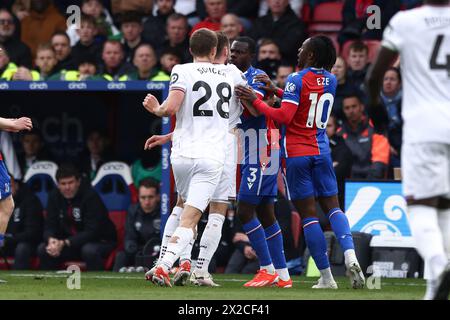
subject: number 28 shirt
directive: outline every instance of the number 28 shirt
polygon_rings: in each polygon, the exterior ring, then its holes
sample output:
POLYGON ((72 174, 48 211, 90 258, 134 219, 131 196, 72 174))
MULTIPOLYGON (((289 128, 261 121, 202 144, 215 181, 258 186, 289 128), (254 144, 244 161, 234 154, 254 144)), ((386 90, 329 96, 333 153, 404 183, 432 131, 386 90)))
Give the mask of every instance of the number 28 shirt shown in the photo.
POLYGON ((227 146, 227 137, 229 122, 229 104, 234 90, 233 79, 218 65, 200 62, 202 63, 189 63, 175 66, 172 71, 169 91, 178 90, 185 92, 185 96, 181 107, 176 114, 176 124, 172 139, 171 157, 178 157, 212 159, 224 163, 227 146))

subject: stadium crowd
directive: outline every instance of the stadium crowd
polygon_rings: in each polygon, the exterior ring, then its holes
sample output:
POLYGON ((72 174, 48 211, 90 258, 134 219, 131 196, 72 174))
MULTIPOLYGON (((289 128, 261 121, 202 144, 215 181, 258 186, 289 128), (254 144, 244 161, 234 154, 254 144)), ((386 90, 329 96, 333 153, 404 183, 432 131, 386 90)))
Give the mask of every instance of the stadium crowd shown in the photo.
MULTIPOLYGON (((295 71, 298 46, 310 35, 318 32, 312 28, 315 10, 323 3, 337 1, 303 0, 152 0, 145 1, 133 0, 78 0, 62 1, 40 0, 2 0, 0 11, 0 47, 6 53, 0 56, 0 81, 38 80, 75 81, 127 81, 131 80, 168 81, 173 67, 180 63, 190 62, 189 35, 199 28, 222 30, 231 41, 242 35, 248 35, 257 41, 257 52, 253 65, 265 71, 278 87, 284 88, 287 76, 295 71), (67 26, 66 7, 79 4, 82 13, 79 28, 74 24, 67 26)), ((103 203, 89 184, 102 164, 117 159, 108 146, 108 137, 100 131, 92 131, 86 138, 86 153, 79 156, 77 165, 61 164, 57 173, 57 188, 50 194, 45 219, 42 214, 43 207, 27 186, 19 180, 33 162, 44 160, 55 161, 38 129, 22 133, 16 162, 6 163, 15 180, 14 199, 18 208, 10 222, 4 254, 15 256, 14 269, 30 269, 31 256, 39 256, 43 270, 57 268, 65 261, 80 259, 86 262, 88 270, 104 269, 104 261, 117 245, 116 233, 103 203)), ((367 45, 381 40, 382 30, 366 29, 367 7, 375 3, 382 8, 382 29, 397 11, 419 5, 421 0, 383 1, 347 0, 343 1, 339 30, 327 33, 334 41, 339 56, 332 70, 339 81, 331 117, 327 127, 342 206, 344 179, 388 179, 394 177, 394 168, 399 168, 402 121, 400 116, 402 92, 398 63, 385 73, 381 95, 388 117, 384 132, 375 131, 368 118, 365 108, 367 101, 364 79, 372 58, 373 47, 367 45)), ((159 185, 161 178, 160 149, 155 149, 131 164, 133 179, 138 191, 138 200, 128 211, 123 252, 118 252, 114 266, 115 271, 145 265, 146 257, 154 255, 155 241, 160 236, 159 185)), ((258 268, 257 258, 230 207, 221 242, 212 265, 213 271, 219 266, 229 273, 254 273, 258 268)), ((298 257, 304 249, 304 241, 293 238, 291 231, 292 207, 286 199, 280 181, 277 213, 283 225, 286 253, 288 260, 298 257)), ((8 133, 2 132, 0 137, 3 153, 10 144, 8 133)), ((198 242, 193 249, 198 250, 198 242)))

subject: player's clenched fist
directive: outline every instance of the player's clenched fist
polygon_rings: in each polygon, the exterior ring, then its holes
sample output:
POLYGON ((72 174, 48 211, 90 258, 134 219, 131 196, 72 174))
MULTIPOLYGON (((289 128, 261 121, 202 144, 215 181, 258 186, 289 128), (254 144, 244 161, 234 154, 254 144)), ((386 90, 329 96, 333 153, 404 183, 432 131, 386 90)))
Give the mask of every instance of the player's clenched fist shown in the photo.
POLYGON ((13 126, 12 131, 14 132, 18 132, 24 130, 30 130, 34 127, 33 126, 31 119, 27 117, 22 117, 20 118, 11 120, 13 121, 13 126))
POLYGON ((160 106, 158 101, 155 96, 154 96, 151 94, 147 94, 143 102, 143 105, 146 110, 152 113, 156 113, 160 106))

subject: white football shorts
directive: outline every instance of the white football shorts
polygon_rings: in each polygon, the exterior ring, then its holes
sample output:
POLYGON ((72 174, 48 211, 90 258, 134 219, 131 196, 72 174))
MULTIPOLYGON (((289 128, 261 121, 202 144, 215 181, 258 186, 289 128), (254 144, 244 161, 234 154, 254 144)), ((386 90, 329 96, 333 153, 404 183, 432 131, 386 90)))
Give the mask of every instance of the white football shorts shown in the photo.
POLYGON ((416 200, 420 200, 440 196, 445 197, 450 199, 450 144, 425 142, 427 143, 407 143, 402 146, 401 160, 403 193, 405 197, 411 197, 416 200))
POLYGON ((185 204, 196 208, 203 212, 209 204, 216 189, 223 171, 223 164, 216 160, 201 158, 188 158, 180 156, 178 157, 171 157, 172 169, 178 193, 183 199, 185 204))

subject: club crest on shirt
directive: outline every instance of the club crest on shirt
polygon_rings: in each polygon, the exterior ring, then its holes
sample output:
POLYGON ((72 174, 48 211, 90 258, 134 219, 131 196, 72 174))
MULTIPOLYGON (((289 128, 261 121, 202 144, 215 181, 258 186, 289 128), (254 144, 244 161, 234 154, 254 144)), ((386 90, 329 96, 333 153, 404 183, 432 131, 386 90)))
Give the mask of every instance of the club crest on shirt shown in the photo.
POLYGON ((174 73, 171 77, 170 85, 171 85, 175 83, 176 83, 179 78, 179 75, 176 73, 174 73))
POLYGON ((285 89, 285 91, 292 93, 295 92, 296 88, 296 85, 295 84, 291 82, 287 82, 285 89))

